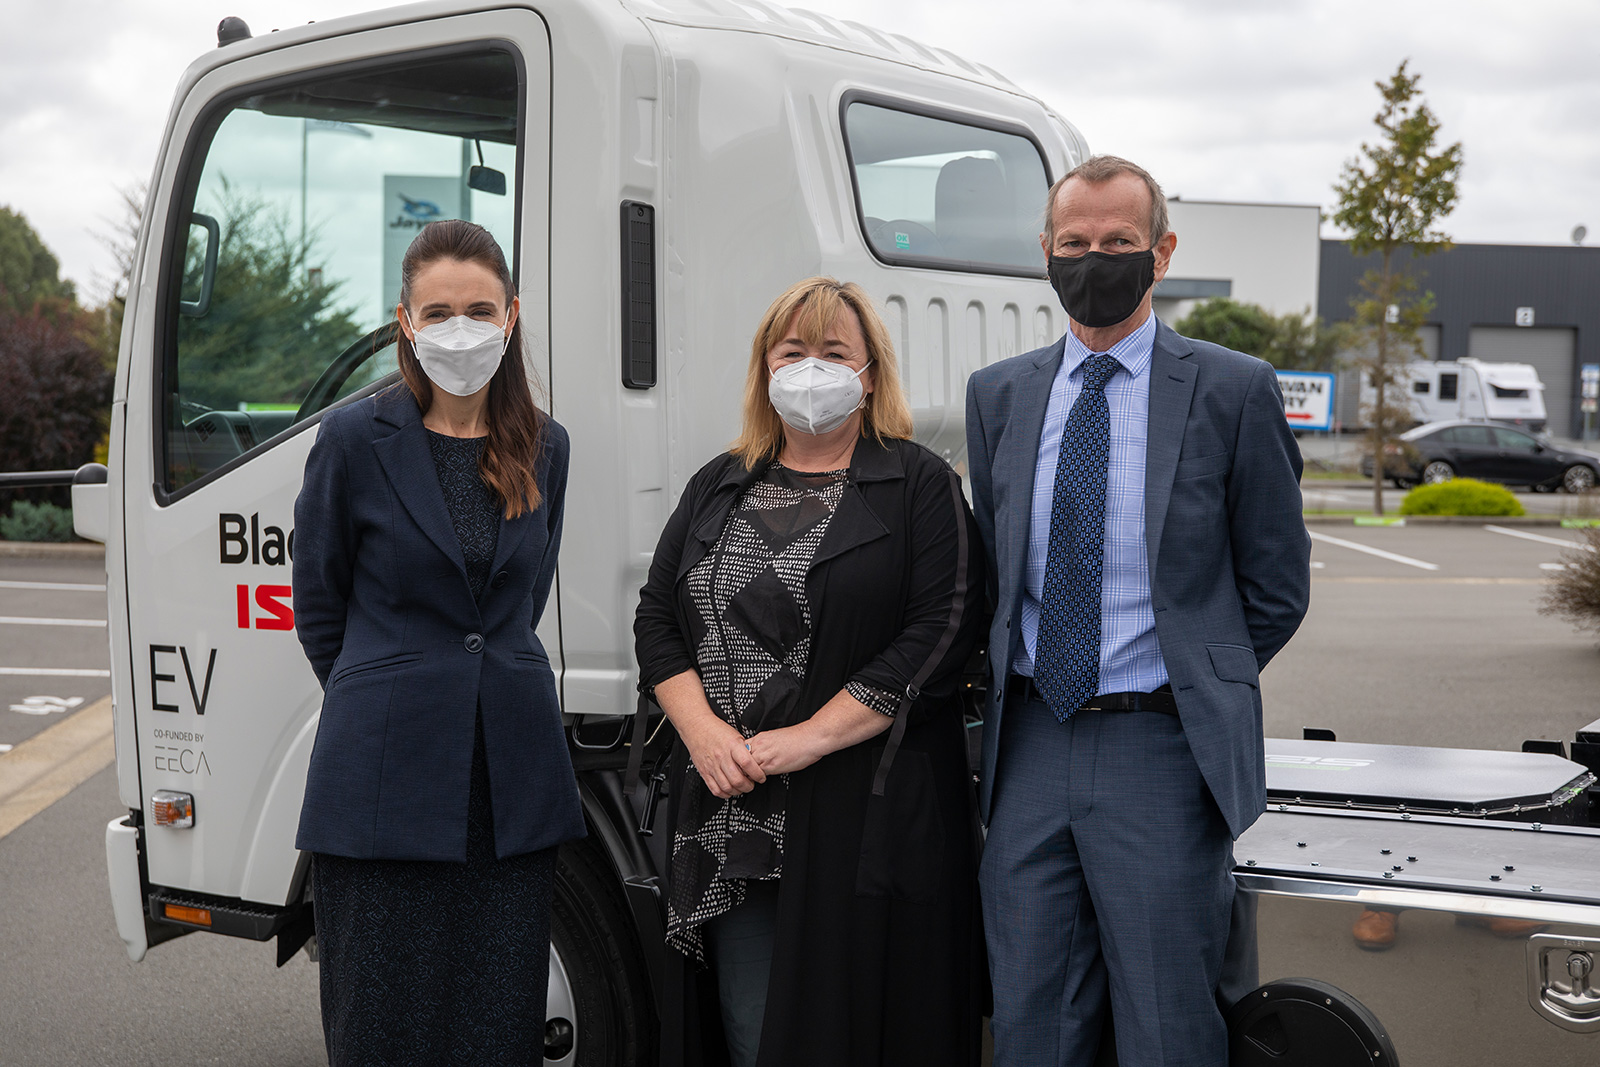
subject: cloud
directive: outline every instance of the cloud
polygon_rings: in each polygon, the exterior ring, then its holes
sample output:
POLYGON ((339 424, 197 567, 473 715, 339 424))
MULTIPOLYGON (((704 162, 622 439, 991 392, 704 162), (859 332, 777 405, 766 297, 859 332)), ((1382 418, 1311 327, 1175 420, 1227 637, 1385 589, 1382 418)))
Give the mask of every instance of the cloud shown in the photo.
MULTIPOLYGON (((1549 0, 1508 6, 1501 0, 1067 0, 923 0, 798 0, 803 7, 911 37, 995 68, 1078 126, 1094 149, 1128 155, 1150 166, 1169 189, 1192 199, 1274 200, 1330 205, 1339 168, 1374 131, 1378 81, 1409 57, 1448 141, 1462 141, 1466 156, 1460 207, 1445 225, 1461 241, 1562 241, 1578 221, 1600 231, 1600 211, 1593 211, 1600 168, 1600 75, 1590 53, 1600 36, 1600 5, 1588 0, 1549 0)), ((0 200, 27 215, 81 287, 110 266, 93 234, 117 208, 117 189, 150 175, 177 80, 191 60, 215 47, 216 20, 229 11, 245 18, 257 33, 379 6, 383 0, 137 0, 61 0, 11 5, 7 15, 8 50, 0 79, 0 200)))

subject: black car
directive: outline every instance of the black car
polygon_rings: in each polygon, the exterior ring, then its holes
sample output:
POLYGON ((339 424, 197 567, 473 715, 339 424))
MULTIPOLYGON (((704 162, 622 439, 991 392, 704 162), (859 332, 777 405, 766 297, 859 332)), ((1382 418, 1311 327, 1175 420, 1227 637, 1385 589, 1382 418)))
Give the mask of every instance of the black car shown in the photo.
MULTIPOLYGON (((1419 483, 1436 483, 1460 476, 1551 491, 1559 488, 1575 494, 1591 490, 1600 482, 1600 454, 1562 448, 1514 426, 1496 422, 1456 420, 1423 424, 1401 435, 1401 445, 1390 445, 1385 460, 1385 474, 1398 488, 1409 488, 1419 483)), ((1371 455, 1362 458, 1363 474, 1372 476, 1371 455)))

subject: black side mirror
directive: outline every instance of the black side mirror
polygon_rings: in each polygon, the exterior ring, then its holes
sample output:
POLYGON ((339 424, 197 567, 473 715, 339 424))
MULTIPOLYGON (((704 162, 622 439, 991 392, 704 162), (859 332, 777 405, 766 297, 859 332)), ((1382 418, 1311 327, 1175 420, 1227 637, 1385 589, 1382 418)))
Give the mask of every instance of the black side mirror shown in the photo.
POLYGON ((469 168, 468 185, 471 189, 493 195, 505 195, 507 187, 505 173, 479 164, 469 168))

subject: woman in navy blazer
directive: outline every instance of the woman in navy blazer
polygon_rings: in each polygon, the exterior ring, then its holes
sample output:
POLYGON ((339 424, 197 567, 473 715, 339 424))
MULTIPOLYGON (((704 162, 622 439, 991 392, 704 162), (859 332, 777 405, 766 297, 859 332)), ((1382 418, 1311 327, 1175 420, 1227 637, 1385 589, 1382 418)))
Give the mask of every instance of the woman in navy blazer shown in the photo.
POLYGON ((321 423, 296 506, 295 600, 297 632, 325 692, 296 844, 312 854, 324 1028, 331 1063, 541 1063, 548 956, 550 893, 557 845, 585 833, 551 667, 535 631, 553 583, 569 454, 566 431, 534 406, 523 362, 516 296, 504 257, 490 233, 469 222, 432 223, 416 238, 403 261, 398 356, 404 384, 329 413, 321 423))

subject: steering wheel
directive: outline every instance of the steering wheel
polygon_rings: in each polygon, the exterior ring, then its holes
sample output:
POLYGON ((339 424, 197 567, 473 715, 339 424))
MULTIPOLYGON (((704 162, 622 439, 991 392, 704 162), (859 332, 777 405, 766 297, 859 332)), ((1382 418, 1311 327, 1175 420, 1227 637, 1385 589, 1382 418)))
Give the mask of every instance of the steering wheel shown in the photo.
POLYGON ((294 424, 328 406, 338 394, 352 373, 364 362, 395 342, 399 332, 399 323, 390 321, 360 337, 330 362, 311 387, 294 417, 294 424))

